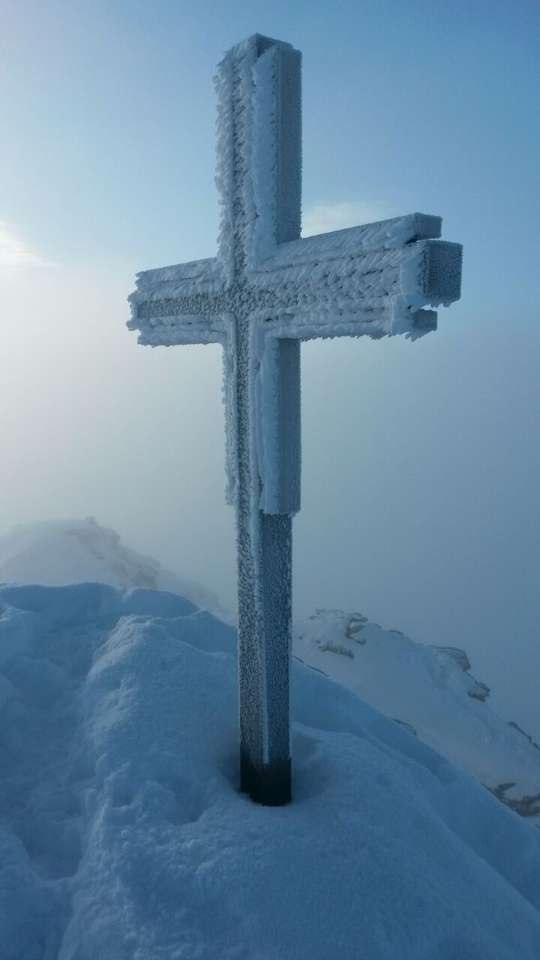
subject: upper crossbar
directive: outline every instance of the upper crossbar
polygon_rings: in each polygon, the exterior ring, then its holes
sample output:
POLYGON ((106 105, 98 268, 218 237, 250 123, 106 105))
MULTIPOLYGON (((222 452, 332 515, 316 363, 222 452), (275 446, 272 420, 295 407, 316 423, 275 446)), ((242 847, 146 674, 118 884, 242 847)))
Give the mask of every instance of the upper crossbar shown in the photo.
POLYGON ((442 217, 414 213, 405 216, 334 231, 280 244, 272 255, 259 262, 257 269, 261 271, 272 271, 299 265, 317 264, 342 257, 358 257, 374 251, 393 249, 423 239, 433 239, 441 237, 442 217))
MULTIPOLYGON (((289 336, 302 339, 323 336, 399 333, 411 333, 416 336, 433 329, 435 315, 420 317, 417 312, 425 306, 447 305, 460 297, 462 246, 434 239, 441 233, 441 219, 416 213, 408 216, 280 244, 272 255, 247 272, 242 284, 226 282, 219 258, 212 258, 144 272, 137 276, 137 289, 130 297, 132 311, 131 328, 140 330, 140 343, 159 345, 223 342, 226 335, 225 316, 268 311, 268 316, 289 315, 289 336), (301 316, 300 327, 293 319, 301 316)), ((286 330, 280 318, 280 329, 286 330)))

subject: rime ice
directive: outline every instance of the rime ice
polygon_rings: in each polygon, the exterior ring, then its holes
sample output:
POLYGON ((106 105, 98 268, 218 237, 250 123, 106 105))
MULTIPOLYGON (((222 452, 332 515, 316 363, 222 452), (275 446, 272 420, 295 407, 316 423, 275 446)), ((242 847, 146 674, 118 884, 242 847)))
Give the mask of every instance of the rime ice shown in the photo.
POLYGON ((236 506, 238 539, 241 787, 262 803, 283 803, 290 799, 289 684, 291 621, 291 521, 300 506, 300 340, 320 337, 404 334, 414 338, 436 328, 436 312, 422 308, 449 304, 460 297, 461 246, 440 241, 441 218, 416 214, 300 240, 301 184, 301 148, 300 53, 285 43, 256 35, 230 50, 219 66, 216 81, 218 100, 217 181, 222 207, 218 257, 140 273, 136 292, 130 297, 132 312, 131 328, 139 330, 139 342, 152 346, 220 342, 224 349, 224 393, 226 406, 228 498, 236 506))

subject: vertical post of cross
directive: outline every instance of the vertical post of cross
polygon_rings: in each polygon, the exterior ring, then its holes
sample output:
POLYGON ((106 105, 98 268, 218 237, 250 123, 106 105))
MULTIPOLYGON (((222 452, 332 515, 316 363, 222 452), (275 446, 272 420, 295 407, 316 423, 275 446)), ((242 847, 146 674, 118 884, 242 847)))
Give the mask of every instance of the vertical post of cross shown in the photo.
MULTIPOLYGON (((234 392, 236 501, 238 553, 240 730, 241 789, 259 802, 277 806, 291 799, 291 773, 289 721, 289 679, 291 650, 292 586, 292 514, 299 509, 300 365, 298 340, 277 340, 262 358, 255 353, 253 304, 246 305, 246 312, 232 318, 236 355, 234 392), (277 491, 271 504, 264 501, 260 459, 260 407, 254 399, 262 365, 266 382, 271 382, 273 417, 278 419, 277 491)), ((300 238, 301 190, 300 54, 288 44, 257 36, 233 49, 223 63, 218 78, 222 138, 217 150, 230 161, 223 167, 227 179, 218 180, 222 195, 221 261, 228 272, 228 283, 241 288, 253 265, 283 242, 300 238)))

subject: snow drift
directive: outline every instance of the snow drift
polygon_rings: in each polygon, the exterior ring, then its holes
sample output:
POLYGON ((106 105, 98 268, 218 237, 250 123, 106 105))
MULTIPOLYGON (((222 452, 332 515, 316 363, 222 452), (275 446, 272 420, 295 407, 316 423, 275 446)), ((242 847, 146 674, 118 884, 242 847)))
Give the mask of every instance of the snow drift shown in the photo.
POLYGON ((400 726, 368 707, 353 693, 296 662, 293 669, 295 802, 286 808, 257 807, 237 791, 237 752, 235 635, 233 629, 179 596, 142 590, 119 591, 111 587, 85 584, 61 588, 7 587, 0 591, 0 956, 5 960, 241 960, 282 960, 343 958, 473 960, 536 960, 540 952, 540 833, 499 804, 490 794, 400 726))
MULTIPOLYGON (((488 688, 471 674, 466 651, 420 644, 396 630, 386 630, 356 611, 320 610, 294 626, 293 648, 296 657, 357 693, 364 700, 400 724, 488 787, 501 801, 540 825, 540 749, 517 725, 498 716, 490 706, 488 688)), ((155 559, 140 554, 126 546, 115 531, 101 526, 93 519, 77 519, 17 526, 12 532, 0 538, 0 580, 55 585, 94 581, 124 588, 139 587, 177 593, 231 623, 231 618, 209 591, 163 568, 155 559)))

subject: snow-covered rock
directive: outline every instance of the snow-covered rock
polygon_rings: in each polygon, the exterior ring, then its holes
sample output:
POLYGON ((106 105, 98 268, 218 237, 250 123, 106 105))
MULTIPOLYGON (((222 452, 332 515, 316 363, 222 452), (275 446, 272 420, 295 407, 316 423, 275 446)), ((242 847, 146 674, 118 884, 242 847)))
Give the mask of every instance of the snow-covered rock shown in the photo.
POLYGON ((346 613, 340 610, 318 610, 313 616, 296 625, 294 652, 299 659, 323 672, 358 694, 371 705, 404 726, 420 739, 474 776, 501 800, 522 815, 540 823, 540 746, 514 722, 501 719, 488 704, 489 688, 470 673, 471 666, 466 652, 458 648, 419 644, 396 630, 386 630, 360 613, 346 613))
POLYGON ((179 596, 143 590, 120 591, 108 586, 84 584, 70 587, 5 587, 0 592, 0 950, 2 960, 267 960, 359 960, 458 960, 536 960, 540 954, 540 833, 505 808, 473 780, 406 731, 315 670, 294 661, 294 803, 282 808, 260 808, 237 791, 237 690, 234 630, 179 596))

